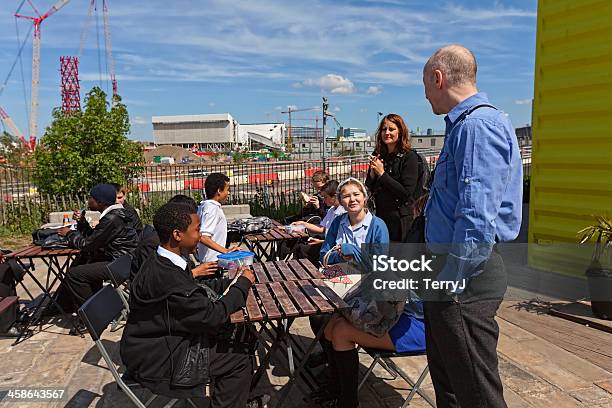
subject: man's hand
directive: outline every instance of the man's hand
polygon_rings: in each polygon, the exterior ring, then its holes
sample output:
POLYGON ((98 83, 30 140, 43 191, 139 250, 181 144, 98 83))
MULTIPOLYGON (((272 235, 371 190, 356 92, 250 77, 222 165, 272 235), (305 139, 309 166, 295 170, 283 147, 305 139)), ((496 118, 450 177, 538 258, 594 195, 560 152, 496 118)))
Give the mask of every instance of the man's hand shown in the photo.
POLYGON ((241 248, 236 246, 234 247, 227 248, 225 253, 235 252, 237 251, 241 251, 241 248))
MULTIPOLYGON (((298 220, 300 221, 295 221, 290 224, 291 225, 306 225, 306 222, 302 220, 298 220)), ((318 200, 317 201, 318 203, 318 200)))
POLYGON ((67 235, 71 231, 70 227, 62 227, 57 230, 58 235, 62 236, 63 237, 67 235))
POLYGON ((82 217, 81 211, 79 210, 74 210, 73 213, 72 217, 75 221, 80 222, 82 217))
POLYGON ((213 261, 209 262, 204 262, 192 269, 192 275, 194 278, 203 276, 214 275, 218 269, 218 266, 216 261, 213 261))
POLYGON ((239 272, 242 272, 242 276, 246 277, 251 283, 251 284, 255 283, 255 277, 254 273, 250 268, 246 266, 242 266, 241 268, 240 266, 239 272))
POLYGON ((369 156, 370 168, 374 173, 376 176, 380 177, 385 172, 384 167, 384 161, 377 156, 369 156))

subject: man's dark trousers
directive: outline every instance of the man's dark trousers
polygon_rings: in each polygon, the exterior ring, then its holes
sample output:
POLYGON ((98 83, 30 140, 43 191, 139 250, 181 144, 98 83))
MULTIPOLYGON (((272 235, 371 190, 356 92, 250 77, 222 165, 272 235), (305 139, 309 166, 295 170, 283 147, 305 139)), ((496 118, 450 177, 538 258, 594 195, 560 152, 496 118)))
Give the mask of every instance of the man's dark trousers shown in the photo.
MULTIPOLYGON (((471 280, 463 294, 452 298, 444 296, 437 300, 429 300, 424 303, 427 355, 430 372, 436 395, 437 408, 507 408, 503 395, 503 388, 498 370, 497 347, 499 328, 494 318, 502 300, 507 284, 503 262, 500 255, 494 250, 486 264, 482 273, 471 280)), ((437 261, 443 265, 445 257, 437 261)))
POLYGON ((77 265, 70 267, 65 278, 65 284, 60 285, 58 289, 57 300, 64 310, 68 312, 73 312, 95 293, 102 288, 104 280, 110 279, 106 267, 109 262, 103 261, 77 265))

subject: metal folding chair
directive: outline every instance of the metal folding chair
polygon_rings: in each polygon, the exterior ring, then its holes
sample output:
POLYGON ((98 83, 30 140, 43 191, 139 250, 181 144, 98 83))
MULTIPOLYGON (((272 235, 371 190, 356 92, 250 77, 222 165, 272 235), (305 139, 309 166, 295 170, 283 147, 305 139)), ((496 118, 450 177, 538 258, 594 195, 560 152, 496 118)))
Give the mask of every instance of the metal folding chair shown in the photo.
POLYGON ((129 312, 129 304, 128 299, 129 295, 124 287, 130 276, 132 258, 129 254, 125 254, 106 265, 106 268, 110 278, 110 282, 117 292, 124 306, 124 308, 119 317, 112 322, 111 327, 111 331, 116 331, 120 321, 125 321, 129 312))
MULTIPOLYGON (((139 383, 134 383, 129 386, 119 374, 118 370, 100 339, 101 336, 113 319, 120 315, 124 307, 122 300, 115 289, 111 286, 107 285, 90 298, 79 308, 78 313, 106 363, 114 378, 118 386, 138 408, 148 408, 159 396, 154 394, 144 403, 138 398, 131 388, 135 386, 142 388, 139 383)), ((172 407, 179 399, 172 399, 164 405, 164 408, 172 407)), ((187 401, 192 407, 197 408, 197 404, 187 398, 187 401)))
POLYGON ((363 349, 373 358, 373 361, 359 384, 358 389, 361 389, 366 380, 378 363, 396 379, 398 375, 408 383, 411 387, 410 392, 403 403, 402 408, 408 407, 415 394, 417 393, 434 408, 436 406, 430 397, 420 390, 420 387, 429 372, 428 365, 424 367, 416 381, 412 380, 391 358, 398 357, 411 357, 421 355, 425 355, 426 351, 418 352, 413 352, 399 353, 392 351, 367 348, 363 349))

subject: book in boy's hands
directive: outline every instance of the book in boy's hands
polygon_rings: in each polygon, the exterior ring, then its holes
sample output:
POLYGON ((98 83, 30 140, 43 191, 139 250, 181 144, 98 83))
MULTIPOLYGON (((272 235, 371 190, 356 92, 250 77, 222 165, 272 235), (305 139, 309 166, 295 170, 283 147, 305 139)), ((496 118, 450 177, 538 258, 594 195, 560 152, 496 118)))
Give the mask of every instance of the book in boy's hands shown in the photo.
POLYGON ((312 196, 310 196, 304 192, 300 192, 300 196, 302 200, 304 203, 308 203, 310 201, 311 197, 312 196))

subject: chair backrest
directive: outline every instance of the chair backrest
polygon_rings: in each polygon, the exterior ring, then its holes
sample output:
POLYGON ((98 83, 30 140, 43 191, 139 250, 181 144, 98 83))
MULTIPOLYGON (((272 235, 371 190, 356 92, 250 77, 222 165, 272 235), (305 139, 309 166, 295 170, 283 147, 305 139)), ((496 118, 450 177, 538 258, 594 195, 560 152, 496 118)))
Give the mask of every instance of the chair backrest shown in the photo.
POLYGON ((117 287, 122 284, 129 279, 130 275, 132 258, 129 254, 125 254, 105 265, 108 271, 114 286, 117 287))
POLYGON ((111 285, 106 285, 89 299, 79 308, 78 312, 93 340, 97 341, 108 326, 122 311, 124 306, 116 290, 111 285))
POLYGON ((156 232, 153 226, 153 225, 148 224, 145 224, 144 223, 143 228, 140 239, 143 240, 149 237, 154 234, 156 234, 156 232))

